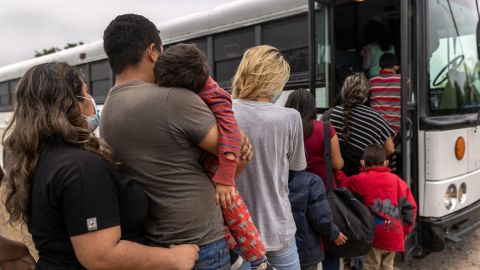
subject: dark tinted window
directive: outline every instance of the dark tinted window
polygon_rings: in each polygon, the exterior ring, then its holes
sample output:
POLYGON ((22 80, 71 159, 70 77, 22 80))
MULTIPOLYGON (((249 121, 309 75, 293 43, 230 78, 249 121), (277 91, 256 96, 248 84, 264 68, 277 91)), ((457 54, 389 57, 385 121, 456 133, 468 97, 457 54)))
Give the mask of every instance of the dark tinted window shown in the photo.
POLYGON ((0 106, 9 106, 10 104, 10 98, 9 85, 9 81, 0 83, 0 106))
POLYGON ((254 46, 254 29, 255 28, 251 27, 220 34, 214 36, 215 61, 224 60, 233 58, 242 57, 245 50, 250 47, 254 46))
POLYGON ((107 60, 104 60, 96 62, 90 64, 90 90, 96 101, 103 102, 106 98, 111 87, 112 86, 110 78, 110 73, 111 75, 109 64, 107 60))
POLYGON ((15 93, 15 89, 17 84, 19 80, 20 79, 16 79, 14 80, 10 80, 9 82, 11 93, 13 94, 15 93))
POLYGON ((84 80, 84 82, 88 84, 90 79, 89 69, 88 68, 88 64, 86 64, 78 66, 79 69, 81 73, 84 80))
POLYGON ((221 61, 222 62, 217 62, 215 66, 215 70, 216 78, 220 85, 225 88, 230 88, 231 86, 231 82, 235 74, 241 60, 241 58, 236 58, 236 59, 221 61))
POLYGON ((17 84, 19 81, 19 79, 17 79, 9 81, 10 89, 10 104, 13 105, 15 104, 16 96, 16 88, 17 84))
POLYGON ((182 42, 184 43, 191 44, 195 44, 201 51, 208 55, 207 43, 207 39, 205 38, 200 38, 192 40, 182 42))
POLYGON ((110 80, 101 80, 97 81, 92 81, 91 86, 92 89, 94 89, 93 93, 95 93, 93 95, 96 101, 100 103, 101 101, 102 103, 106 100, 109 91, 112 86, 110 80))
POLYGON ((297 16, 272 22, 266 23, 262 25, 262 43, 276 47, 282 52, 286 60, 289 62, 291 71, 290 82, 308 79, 309 62, 308 39, 308 19, 307 14, 303 14, 297 16))
POLYGON ((309 61, 309 56, 308 47, 303 49, 291 50, 287 51, 283 51, 282 53, 288 62, 290 66, 291 72, 290 80, 301 79, 301 78, 308 79, 308 77, 304 77, 309 74, 305 74, 303 73, 308 73, 309 67, 308 65, 309 61))
POLYGON ((104 60, 100 61, 91 63, 90 67, 91 69, 90 78, 92 81, 104 79, 109 79, 110 77, 110 69, 109 64, 107 60, 104 60))
POLYGON ((251 27, 220 34, 214 36, 214 44, 215 78, 222 87, 230 89, 231 81, 237 69, 245 50, 255 45, 254 38, 254 28, 251 27))
POLYGON ((277 48, 282 51, 301 48, 308 47, 308 19, 307 14, 285 19, 278 21, 267 23, 262 26, 262 43, 265 44, 271 45, 277 48))

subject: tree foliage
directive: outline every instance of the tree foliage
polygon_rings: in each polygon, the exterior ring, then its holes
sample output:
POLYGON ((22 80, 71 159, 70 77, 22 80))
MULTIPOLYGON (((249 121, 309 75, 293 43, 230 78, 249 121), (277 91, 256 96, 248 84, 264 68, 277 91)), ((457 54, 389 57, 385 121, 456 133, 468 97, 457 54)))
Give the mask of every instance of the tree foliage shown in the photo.
MULTIPOLYGON (((39 51, 35 50, 35 57, 38 57, 46 55, 57 52, 63 50, 57 47, 50 47, 52 48, 45 49, 45 48, 41 51, 39 51)), ((67 43, 64 47, 64 49, 67 49, 75 47, 81 45, 85 44, 81 41, 77 43, 67 43)))

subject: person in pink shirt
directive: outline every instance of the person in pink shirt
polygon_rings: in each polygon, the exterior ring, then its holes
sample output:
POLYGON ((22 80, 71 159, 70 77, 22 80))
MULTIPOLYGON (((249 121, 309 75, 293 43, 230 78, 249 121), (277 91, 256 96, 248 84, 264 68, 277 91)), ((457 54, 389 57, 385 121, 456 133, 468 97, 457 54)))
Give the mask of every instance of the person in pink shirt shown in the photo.
MULTIPOLYGON (((325 186, 327 188, 325 155, 324 146, 324 129, 323 122, 318 120, 317 119, 315 100, 313 96, 308 90, 302 89, 298 89, 290 94, 285 106, 291 108, 293 108, 300 112, 302 120, 304 140, 305 151, 307 162, 307 166, 306 171, 316 174, 321 178, 325 186)), ((331 150, 332 166, 334 170, 338 170, 343 167, 344 163, 340 150, 339 141, 333 126, 329 123, 329 131, 331 143, 331 150)), ((338 258, 334 258, 325 253, 325 258, 322 264, 324 270, 336 270, 340 269, 340 262, 338 258)))
MULTIPOLYGON (((322 120, 317 120, 316 114, 315 101, 313 95, 308 90, 302 89, 298 89, 290 94, 285 106, 299 111, 301 115, 303 124, 303 131, 307 164, 306 170, 321 177, 326 187, 326 169, 324 151, 324 129, 322 120)), ((331 145, 332 165, 334 170, 342 168, 344 163, 340 151, 339 140, 333 127, 330 123, 329 125, 331 145)))

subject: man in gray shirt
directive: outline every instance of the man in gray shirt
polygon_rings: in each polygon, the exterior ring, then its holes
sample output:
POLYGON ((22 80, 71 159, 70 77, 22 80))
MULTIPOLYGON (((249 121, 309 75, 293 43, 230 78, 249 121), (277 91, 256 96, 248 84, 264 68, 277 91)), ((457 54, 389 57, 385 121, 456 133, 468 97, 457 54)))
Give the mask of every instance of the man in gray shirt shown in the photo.
POLYGON ((128 14, 119 16, 109 24, 104 33, 104 46, 112 69, 115 74, 115 85, 111 90, 102 111, 100 134, 110 144, 123 172, 142 186, 150 200, 150 210, 145 226, 147 238, 151 245, 166 246, 173 244, 196 244, 200 246, 199 258, 196 263, 196 269, 229 269, 229 259, 223 219, 219 206, 214 201, 214 187, 198 162, 202 149, 215 153, 218 142, 218 130, 214 116, 205 103, 194 93, 186 89, 160 87, 154 84, 153 66, 163 50, 156 27, 147 19, 138 15, 128 14))

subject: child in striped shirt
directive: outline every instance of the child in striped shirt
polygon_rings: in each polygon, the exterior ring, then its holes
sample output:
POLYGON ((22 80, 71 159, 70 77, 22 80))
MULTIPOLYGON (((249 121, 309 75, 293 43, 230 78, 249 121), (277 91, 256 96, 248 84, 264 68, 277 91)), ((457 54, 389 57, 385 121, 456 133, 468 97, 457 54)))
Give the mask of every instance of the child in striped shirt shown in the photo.
POLYGON ((401 127, 400 125, 401 117, 401 76, 396 73, 399 67, 396 64, 397 61, 395 55, 391 53, 386 53, 381 56, 380 61, 380 69, 379 74, 370 79, 370 104, 373 109, 380 113, 394 131, 398 133, 401 127))
POLYGON ((259 234, 251 218, 247 208, 241 196, 235 189, 235 180, 242 138, 239 128, 233 114, 230 94, 220 87, 209 75, 208 61, 205 54, 192 44, 176 44, 165 51, 159 58, 154 68, 156 83, 161 86, 168 87, 181 87, 194 91, 207 105, 216 117, 219 135, 218 152, 217 156, 208 153, 204 154, 201 161, 207 173, 214 183, 216 191, 216 202, 221 205, 224 220, 228 230, 226 236, 230 250, 237 246, 244 258, 251 263, 253 269, 274 269, 266 262, 266 251, 259 234))

